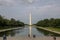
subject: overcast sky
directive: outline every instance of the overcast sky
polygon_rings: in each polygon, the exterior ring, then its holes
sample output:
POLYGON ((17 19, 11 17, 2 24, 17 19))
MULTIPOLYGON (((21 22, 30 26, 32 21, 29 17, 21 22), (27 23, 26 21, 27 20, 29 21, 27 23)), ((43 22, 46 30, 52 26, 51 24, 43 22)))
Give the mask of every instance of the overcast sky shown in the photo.
POLYGON ((0 0, 0 14, 6 18, 10 19, 11 18, 15 18, 15 19, 23 21, 25 23, 29 23, 29 13, 32 13, 32 23, 36 23, 38 21, 42 19, 49 18, 60 18, 60 0, 0 0))

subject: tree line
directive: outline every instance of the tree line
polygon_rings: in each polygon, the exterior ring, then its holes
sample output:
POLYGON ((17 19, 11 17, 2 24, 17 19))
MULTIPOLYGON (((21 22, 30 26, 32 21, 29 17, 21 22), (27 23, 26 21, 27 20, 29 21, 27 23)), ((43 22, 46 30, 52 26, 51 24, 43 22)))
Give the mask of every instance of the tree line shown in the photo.
POLYGON ((48 27, 60 27, 60 19, 59 18, 53 19, 55 18, 49 18, 51 19, 46 19, 38 21, 36 24, 37 26, 48 27))
POLYGON ((4 17, 0 15, 0 28, 9 28, 13 26, 13 27, 20 26, 24 26, 24 23, 18 20, 16 20, 13 18, 9 19, 11 20, 4 18, 4 17))

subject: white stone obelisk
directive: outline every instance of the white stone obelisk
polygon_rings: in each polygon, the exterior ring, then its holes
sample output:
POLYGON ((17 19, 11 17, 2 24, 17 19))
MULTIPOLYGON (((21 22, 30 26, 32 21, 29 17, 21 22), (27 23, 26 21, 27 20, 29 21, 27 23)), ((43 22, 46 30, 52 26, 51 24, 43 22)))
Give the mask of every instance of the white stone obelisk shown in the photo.
POLYGON ((29 16, 30 16, 30 25, 29 23, 30 27, 32 25, 31 18, 31 12, 29 16))
POLYGON ((29 25, 30 25, 29 28, 29 34, 31 38, 31 32, 32 34, 31 30, 32 32, 31 24, 32 26, 31 16, 31 12, 29 15, 30 18, 28 19, 30 20, 29 25))

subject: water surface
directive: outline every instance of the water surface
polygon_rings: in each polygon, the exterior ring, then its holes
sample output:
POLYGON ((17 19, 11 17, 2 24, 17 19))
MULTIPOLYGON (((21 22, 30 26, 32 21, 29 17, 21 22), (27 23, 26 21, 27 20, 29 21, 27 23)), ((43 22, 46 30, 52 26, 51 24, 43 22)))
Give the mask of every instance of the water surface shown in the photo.
MULTIPOLYGON (((13 30, 2 32, 0 33, 0 37, 4 37, 2 36, 5 35, 8 37, 9 36, 13 37, 16 36, 28 36, 29 32, 29 26, 25 26, 24 28, 13 30)), ((35 26, 32 26, 32 35, 41 36, 49 36, 53 35, 56 36, 57 35, 58 37, 58 34, 53 33, 43 30, 35 28, 35 26)), ((59 36, 60 36, 60 35, 59 34, 59 36)))

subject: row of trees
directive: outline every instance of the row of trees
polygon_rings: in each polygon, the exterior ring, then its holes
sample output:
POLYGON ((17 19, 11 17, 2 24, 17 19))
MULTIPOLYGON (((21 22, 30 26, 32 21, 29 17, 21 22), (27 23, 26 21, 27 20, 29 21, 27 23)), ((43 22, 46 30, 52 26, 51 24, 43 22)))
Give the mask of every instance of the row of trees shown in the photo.
POLYGON ((36 25, 38 26, 47 27, 60 27, 60 19, 59 18, 57 19, 52 18, 50 19, 46 19, 38 21, 36 25))
POLYGON ((24 23, 18 20, 16 20, 13 18, 9 19, 11 20, 7 19, 6 19, 0 15, 0 28, 7 28, 10 26, 15 26, 13 27, 20 26, 24 26, 24 23), (6 27, 7 25, 8 27, 6 27))

